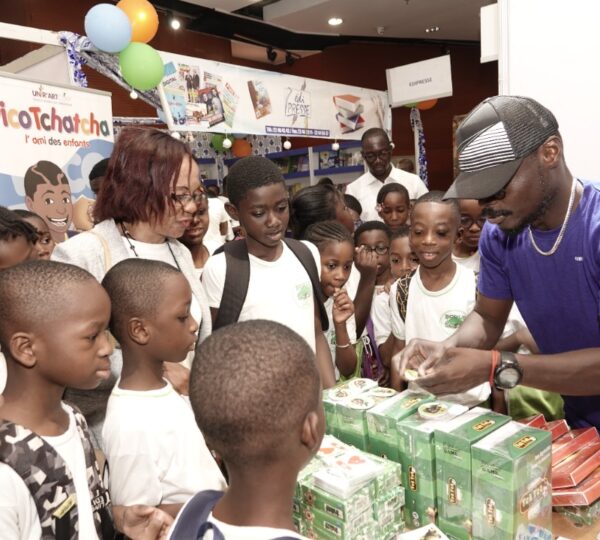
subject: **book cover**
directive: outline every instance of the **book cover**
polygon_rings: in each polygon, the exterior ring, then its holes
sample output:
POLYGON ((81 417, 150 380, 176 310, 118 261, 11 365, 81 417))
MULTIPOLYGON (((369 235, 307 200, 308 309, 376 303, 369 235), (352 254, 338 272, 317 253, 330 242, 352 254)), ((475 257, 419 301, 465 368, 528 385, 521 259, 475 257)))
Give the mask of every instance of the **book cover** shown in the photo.
POLYGON ((250 95, 257 120, 271 113, 272 109, 271 101, 267 90, 262 81, 248 81, 248 86, 250 95))
POLYGON ((199 115, 198 122, 207 122, 211 127, 219 123, 224 121, 223 106, 218 92, 216 88, 207 87, 198 91, 200 117, 199 115))
POLYGON ((361 98, 360 97, 348 94, 342 95, 337 95, 333 97, 334 104, 338 107, 344 109, 348 111, 353 115, 358 114, 358 110, 361 106, 360 102, 361 98))
POLYGON ((233 126, 234 119, 237 108, 239 97, 233 88, 229 83, 225 83, 221 97, 225 120, 226 124, 231 127, 233 126))

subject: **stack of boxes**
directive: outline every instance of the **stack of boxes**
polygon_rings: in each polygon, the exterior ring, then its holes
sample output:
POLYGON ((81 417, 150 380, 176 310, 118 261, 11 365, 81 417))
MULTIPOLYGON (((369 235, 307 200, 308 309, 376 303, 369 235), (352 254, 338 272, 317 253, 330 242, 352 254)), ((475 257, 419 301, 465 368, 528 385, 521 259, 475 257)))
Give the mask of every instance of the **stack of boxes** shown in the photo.
POLYGON ((367 454, 344 444, 330 436, 326 436, 318 454, 299 475, 294 504, 294 520, 300 533, 307 537, 326 540, 393 539, 404 527, 402 516, 404 501, 404 491, 401 485, 401 471, 399 465, 367 454))

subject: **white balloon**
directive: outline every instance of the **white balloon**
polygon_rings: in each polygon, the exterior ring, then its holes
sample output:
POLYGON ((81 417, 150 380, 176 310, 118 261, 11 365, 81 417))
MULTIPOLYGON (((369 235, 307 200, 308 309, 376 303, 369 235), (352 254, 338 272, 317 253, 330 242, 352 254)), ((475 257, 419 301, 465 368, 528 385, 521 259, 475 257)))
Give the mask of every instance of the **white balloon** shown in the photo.
POLYGON ((222 144, 223 148, 228 149, 232 147, 232 142, 229 138, 225 138, 222 144))
POLYGON ((283 144, 283 148, 287 150, 291 149, 292 145, 292 144, 289 140, 285 140, 283 144))
POLYGON ((129 95, 131 99, 136 100, 134 99, 138 99, 138 93, 134 90, 132 90, 129 95))
POLYGON ((332 150, 334 151, 338 151, 340 149, 340 145, 337 141, 333 143, 332 144, 332 150))
POLYGON ((181 134, 179 132, 175 131, 173 132, 171 132, 171 136, 175 139, 180 140, 181 138, 181 134))

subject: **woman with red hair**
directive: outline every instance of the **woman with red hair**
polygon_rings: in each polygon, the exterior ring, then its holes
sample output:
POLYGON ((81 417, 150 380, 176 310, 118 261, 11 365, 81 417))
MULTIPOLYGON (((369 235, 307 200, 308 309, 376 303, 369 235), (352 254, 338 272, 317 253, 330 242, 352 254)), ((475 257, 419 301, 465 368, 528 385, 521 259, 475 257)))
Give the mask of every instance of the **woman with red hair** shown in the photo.
MULTIPOLYGON (((188 147, 168 134, 154 129, 128 128, 121 132, 114 147, 94 210, 94 216, 97 223, 93 228, 64 242, 53 252, 52 259, 76 265, 86 269, 100 281, 112 266, 125 259, 135 257, 164 261, 178 268, 189 281, 193 293, 191 314, 200 326, 199 339, 203 340, 211 331, 211 318, 200 282, 195 278, 194 265, 190 251, 177 240, 191 223, 198 204, 204 196, 198 167, 188 147)), ((99 445, 102 424, 109 395, 121 371, 122 362, 120 351, 117 347, 111 358, 112 377, 98 389, 91 391, 69 391, 69 399, 82 409, 99 445)), ((177 389, 187 384, 187 370, 176 364, 169 364, 165 374, 177 389)))

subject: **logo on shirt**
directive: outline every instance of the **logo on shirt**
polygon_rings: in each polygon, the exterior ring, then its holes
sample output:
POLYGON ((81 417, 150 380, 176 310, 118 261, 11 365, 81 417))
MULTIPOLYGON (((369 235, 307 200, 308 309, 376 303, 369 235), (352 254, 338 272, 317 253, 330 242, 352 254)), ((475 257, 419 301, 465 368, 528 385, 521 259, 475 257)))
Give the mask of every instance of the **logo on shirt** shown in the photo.
POLYGON ((297 299, 300 301, 304 301, 310 298, 312 293, 312 289, 311 285, 307 283, 303 283, 303 284, 296 285, 296 287, 297 299))
POLYGON ((584 258, 581 256, 575 256, 574 259, 577 262, 583 262, 584 258))
POLYGON ((455 330, 459 328, 463 322, 465 318, 465 313, 458 311, 448 311, 442 315, 441 319, 441 323, 443 327, 451 330, 455 330))

